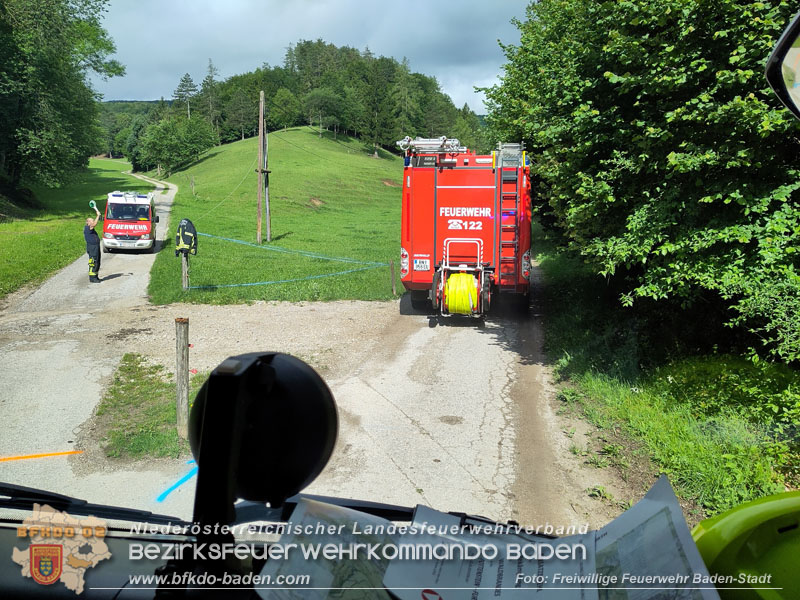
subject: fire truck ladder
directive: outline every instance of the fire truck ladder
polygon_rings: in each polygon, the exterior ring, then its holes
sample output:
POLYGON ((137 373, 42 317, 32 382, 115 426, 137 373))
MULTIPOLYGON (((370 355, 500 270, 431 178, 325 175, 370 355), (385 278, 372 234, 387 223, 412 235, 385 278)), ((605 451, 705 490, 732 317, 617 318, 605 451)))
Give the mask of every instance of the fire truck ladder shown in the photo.
POLYGON ((522 165, 522 144, 503 144, 498 148, 500 179, 500 221, 499 252, 500 259, 498 284, 502 291, 517 291, 518 282, 519 254, 519 183, 518 179, 519 169, 522 165))
POLYGON ((419 138, 411 139, 409 135, 402 140, 397 141, 396 145, 403 151, 411 150, 412 152, 435 153, 453 153, 466 152, 467 148, 461 145, 458 139, 444 136, 437 138, 419 138))

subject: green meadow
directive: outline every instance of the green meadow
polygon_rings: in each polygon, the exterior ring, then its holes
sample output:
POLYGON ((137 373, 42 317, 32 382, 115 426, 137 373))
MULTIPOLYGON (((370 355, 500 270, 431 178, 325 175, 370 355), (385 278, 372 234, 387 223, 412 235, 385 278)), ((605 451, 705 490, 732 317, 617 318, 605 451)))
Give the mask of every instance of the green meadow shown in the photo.
MULTIPOLYGON (((257 245, 257 138, 246 140, 211 149, 196 162, 166 179, 180 187, 170 217, 169 236, 151 271, 149 292, 152 303, 190 302, 220 304, 270 300, 301 301, 347 299, 375 300, 392 298, 389 262, 398 258, 403 159, 384 152, 374 159, 370 148, 356 140, 326 133, 321 139, 316 131, 306 127, 269 133, 269 187, 272 239, 268 243, 266 215, 262 227, 262 245, 257 245), (190 257, 190 290, 182 291, 180 261, 174 254, 174 234, 179 220, 189 218, 198 230, 198 255, 190 257)), ((399 266, 396 275, 399 286, 399 266)))

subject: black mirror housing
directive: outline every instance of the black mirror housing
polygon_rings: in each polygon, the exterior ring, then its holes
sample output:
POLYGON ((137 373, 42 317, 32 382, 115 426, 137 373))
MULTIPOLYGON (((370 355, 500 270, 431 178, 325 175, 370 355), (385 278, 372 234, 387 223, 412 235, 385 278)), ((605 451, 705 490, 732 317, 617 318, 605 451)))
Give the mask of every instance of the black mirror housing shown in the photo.
POLYGON ((793 113, 795 117, 800 118, 800 13, 798 13, 783 33, 768 60, 766 65, 765 74, 769 84, 775 93, 787 108, 793 113))

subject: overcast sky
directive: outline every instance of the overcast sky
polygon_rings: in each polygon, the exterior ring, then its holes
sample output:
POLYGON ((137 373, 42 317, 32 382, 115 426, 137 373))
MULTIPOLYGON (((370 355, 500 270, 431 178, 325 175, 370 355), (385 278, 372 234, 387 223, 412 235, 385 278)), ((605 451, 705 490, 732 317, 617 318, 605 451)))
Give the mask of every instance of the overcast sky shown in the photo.
POLYGON ((497 42, 517 44, 520 33, 510 22, 513 17, 523 19, 528 0, 405 0, 399 1, 365 0, 112 0, 103 22, 117 47, 116 58, 126 66, 126 75, 106 81, 96 78, 92 83, 105 100, 143 100, 170 99, 182 75, 187 71, 198 85, 205 75, 209 57, 219 70, 221 79, 254 70, 263 64, 282 65, 287 46, 302 39, 313 40, 320 38, 337 46, 348 46, 397 59, 408 58, 411 70, 435 77, 459 108, 466 102, 476 113, 484 113, 483 95, 473 91, 473 86, 488 86, 496 82, 505 58, 497 42))

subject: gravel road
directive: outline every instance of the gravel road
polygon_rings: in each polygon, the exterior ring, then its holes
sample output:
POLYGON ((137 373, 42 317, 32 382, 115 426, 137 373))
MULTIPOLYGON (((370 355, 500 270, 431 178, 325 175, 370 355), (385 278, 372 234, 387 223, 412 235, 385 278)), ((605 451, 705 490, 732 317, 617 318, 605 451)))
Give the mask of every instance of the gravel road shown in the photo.
MULTIPOLYGON (((441 510, 456 510, 531 524, 605 524, 619 509, 586 497, 586 487, 601 484, 618 497, 627 496, 611 475, 585 465, 568 451, 570 443, 580 443, 588 428, 557 414, 549 369, 543 360, 540 319, 533 308, 528 315, 500 308, 480 327, 471 320, 446 319, 433 328, 426 315, 400 314, 397 302, 266 303, 229 306, 183 305, 151 306, 146 299, 147 278, 154 256, 145 254, 105 254, 101 274, 103 284, 88 286, 84 256, 37 289, 14 295, 0 313, 0 350, 6 366, 0 379, 0 418, 5 426, 0 441, 0 457, 66 451, 78 447, 86 452, 80 455, 0 462, 0 480, 72 494, 95 502, 135 507, 190 518, 194 482, 180 486, 160 504, 155 498, 190 470, 186 459, 137 462, 117 462, 104 458, 92 428, 92 414, 122 354, 136 351, 153 362, 175 369, 175 317, 190 318, 190 368, 207 372, 229 355, 271 349, 300 356, 327 379, 339 406, 340 436, 330 465, 307 491, 408 505, 423 503, 441 510), (577 436, 569 439, 562 431, 577 426, 577 436)), ((175 189, 158 196, 159 237, 167 230, 166 217, 175 189)))

